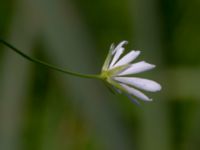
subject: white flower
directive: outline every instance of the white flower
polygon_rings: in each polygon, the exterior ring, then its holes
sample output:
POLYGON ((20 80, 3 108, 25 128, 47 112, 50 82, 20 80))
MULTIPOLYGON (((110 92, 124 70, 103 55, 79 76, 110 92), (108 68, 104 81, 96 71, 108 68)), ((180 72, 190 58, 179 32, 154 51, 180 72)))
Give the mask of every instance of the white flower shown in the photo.
POLYGON ((114 89, 120 93, 123 93, 133 100, 134 102, 138 102, 132 97, 134 97, 138 98, 144 101, 151 101, 152 99, 148 97, 142 92, 140 90, 151 92, 161 91, 161 85, 154 81, 137 77, 133 77, 130 75, 132 75, 143 72, 153 69, 155 65, 142 61, 135 63, 131 63, 139 56, 140 52, 139 50, 133 50, 127 54, 122 57, 121 56, 125 50, 123 46, 128 43, 127 41, 123 41, 117 45, 115 48, 113 44, 112 44, 109 52, 102 68, 101 77, 105 82, 106 80, 106 84, 110 86, 114 89))

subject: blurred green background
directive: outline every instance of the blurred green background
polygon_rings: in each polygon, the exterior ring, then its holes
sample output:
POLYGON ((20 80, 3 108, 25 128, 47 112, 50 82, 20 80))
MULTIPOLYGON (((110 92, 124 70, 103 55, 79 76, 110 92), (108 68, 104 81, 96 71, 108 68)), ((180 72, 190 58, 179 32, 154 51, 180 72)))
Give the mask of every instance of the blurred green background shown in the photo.
POLYGON ((150 103, 142 103, 141 107, 134 105, 126 97, 113 95, 99 81, 78 78, 70 76, 33 64, 22 58, 4 46, 0 44, 0 150, 200 150, 200 144, 200 43, 200 0, 194 0, 77 0, 0 0, 0 37, 10 42, 27 54, 61 67, 84 73, 99 73, 111 43, 117 43, 123 40, 128 40, 127 50, 142 49, 142 54, 138 60, 144 60, 157 65, 156 69, 148 73, 144 76, 157 81, 163 86, 162 92, 149 94, 155 100, 150 103))

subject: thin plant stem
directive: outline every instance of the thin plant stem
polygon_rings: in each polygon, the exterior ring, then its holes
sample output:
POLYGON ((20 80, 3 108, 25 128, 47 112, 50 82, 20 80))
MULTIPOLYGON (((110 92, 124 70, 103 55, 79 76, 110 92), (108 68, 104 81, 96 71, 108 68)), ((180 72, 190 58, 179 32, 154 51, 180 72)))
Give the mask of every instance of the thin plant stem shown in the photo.
POLYGON ((67 70, 65 70, 61 68, 55 66, 45 62, 37 59, 35 58, 33 58, 27 55, 18 49, 7 42, 3 40, 0 39, 0 43, 1 43, 6 46, 10 48, 12 50, 26 59, 37 64, 47 67, 53 70, 54 70, 67 74, 74 76, 80 77, 83 78, 93 78, 100 79, 100 75, 87 74, 83 74, 67 70))

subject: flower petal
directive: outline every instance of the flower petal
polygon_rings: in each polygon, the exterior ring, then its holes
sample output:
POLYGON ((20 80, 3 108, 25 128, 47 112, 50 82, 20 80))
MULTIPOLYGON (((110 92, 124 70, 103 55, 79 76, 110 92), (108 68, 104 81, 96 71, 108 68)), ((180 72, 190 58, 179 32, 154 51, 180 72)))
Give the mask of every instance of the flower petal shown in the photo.
POLYGON ((132 77, 117 77, 113 78, 117 81, 119 81, 119 82, 133 86, 146 91, 153 92, 160 91, 161 89, 161 85, 156 82, 152 80, 140 78, 132 77))
POLYGON ((120 42, 113 51, 112 54, 116 53, 117 50, 123 47, 123 45, 128 43, 128 41, 123 40, 125 41, 120 42))
POLYGON ((122 47, 118 49, 115 54, 109 67, 110 70, 111 68, 112 70, 113 66, 119 58, 124 51, 125 49, 122 47))
POLYGON ((140 52, 141 51, 135 51, 133 50, 127 54, 116 63, 113 67, 116 67, 127 64, 131 62, 139 56, 140 52))
POLYGON ((140 99, 144 101, 152 101, 152 99, 151 99, 141 92, 140 91, 128 86, 124 84, 120 84, 129 94, 139 98, 140 99))
POLYGON ((147 63, 144 61, 140 61, 142 62, 135 63, 131 65, 129 66, 131 67, 129 67, 125 70, 119 74, 118 75, 118 76, 127 75, 139 73, 152 69, 156 66, 155 65, 147 63))
POLYGON ((129 43, 126 41, 122 41, 122 42, 118 44, 118 45, 115 49, 112 54, 114 55, 114 56, 109 67, 110 68, 108 69, 113 68, 113 66, 119 58, 124 51, 125 49, 122 47, 123 45, 129 43))

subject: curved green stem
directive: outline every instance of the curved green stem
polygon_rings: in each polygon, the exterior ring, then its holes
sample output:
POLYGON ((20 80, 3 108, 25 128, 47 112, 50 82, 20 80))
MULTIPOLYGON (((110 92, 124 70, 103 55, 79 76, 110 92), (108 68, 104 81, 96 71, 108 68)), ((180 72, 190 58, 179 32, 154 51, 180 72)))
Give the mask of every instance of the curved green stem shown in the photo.
POLYGON ((31 57, 25 54, 18 49, 13 46, 7 42, 3 40, 0 39, 0 43, 1 43, 6 46, 10 48, 12 50, 26 59, 30 61, 41 65, 57 71, 71 75, 83 78, 93 78, 100 79, 100 75, 84 74, 82 74, 66 70, 65 70, 61 68, 59 68, 55 66, 42 61, 31 57))

